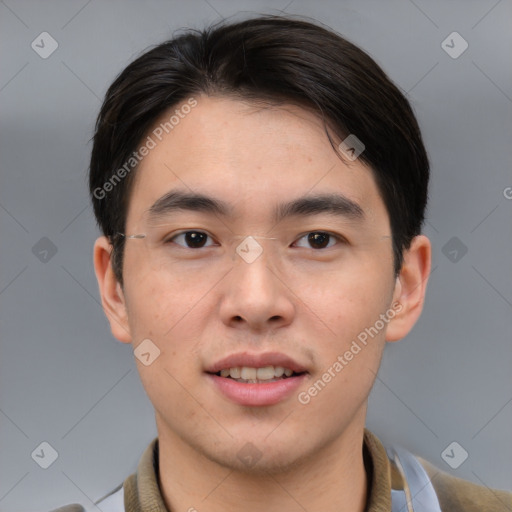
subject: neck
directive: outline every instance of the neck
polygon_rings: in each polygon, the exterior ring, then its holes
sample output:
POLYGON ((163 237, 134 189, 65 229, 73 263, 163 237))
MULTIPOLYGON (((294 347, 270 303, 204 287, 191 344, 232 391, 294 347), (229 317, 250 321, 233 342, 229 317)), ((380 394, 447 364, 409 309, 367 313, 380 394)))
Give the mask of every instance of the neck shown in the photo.
POLYGON ((315 450, 313 454, 305 457, 281 471, 245 472, 220 464, 208 458, 161 424, 157 419, 159 438, 159 474, 161 491, 168 510, 175 512, 238 512, 243 507, 244 512, 254 512, 264 510, 268 512, 319 510, 326 512, 364 512, 367 500, 367 481, 362 452, 364 425, 350 426, 336 439, 315 450))

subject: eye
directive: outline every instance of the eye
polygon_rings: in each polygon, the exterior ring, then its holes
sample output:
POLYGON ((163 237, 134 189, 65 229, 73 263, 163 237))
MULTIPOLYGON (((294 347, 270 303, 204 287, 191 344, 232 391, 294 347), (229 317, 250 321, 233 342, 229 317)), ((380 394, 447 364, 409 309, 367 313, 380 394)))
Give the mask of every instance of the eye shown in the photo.
MULTIPOLYGON (((329 239, 338 241, 339 242, 343 242, 343 239, 328 232, 317 231, 308 233, 299 239, 299 241, 305 239, 308 244, 311 244, 312 248, 317 249, 324 249, 330 247, 335 244, 329 244, 329 239)), ((304 247, 304 245, 301 246, 304 247)))
POLYGON ((173 236, 166 241, 166 243, 175 242, 179 245, 186 248, 198 248, 207 247, 214 244, 205 245, 207 239, 211 238, 208 234, 201 231, 186 231, 173 236), (185 244, 179 243, 175 241, 183 237, 185 244))

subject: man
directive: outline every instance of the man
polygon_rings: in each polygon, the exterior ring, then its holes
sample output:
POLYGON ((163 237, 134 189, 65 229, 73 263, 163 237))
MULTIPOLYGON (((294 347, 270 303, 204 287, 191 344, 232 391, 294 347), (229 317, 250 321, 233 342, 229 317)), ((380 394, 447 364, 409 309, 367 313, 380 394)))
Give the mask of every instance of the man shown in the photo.
POLYGON ((403 510, 427 511, 512 511, 512 496, 451 477, 399 448, 386 450, 365 425, 367 403, 385 344, 406 337, 421 313, 430 269, 431 243, 421 232, 428 192, 429 164, 415 117, 406 99, 368 55, 339 36, 313 23, 269 16, 184 34, 151 50, 130 64, 109 88, 97 122, 90 168, 90 188, 95 214, 103 234, 94 246, 94 263, 103 305, 115 338, 133 346, 141 381, 154 407, 158 434, 143 454, 136 473, 96 505, 106 511, 302 511, 349 512, 403 510))

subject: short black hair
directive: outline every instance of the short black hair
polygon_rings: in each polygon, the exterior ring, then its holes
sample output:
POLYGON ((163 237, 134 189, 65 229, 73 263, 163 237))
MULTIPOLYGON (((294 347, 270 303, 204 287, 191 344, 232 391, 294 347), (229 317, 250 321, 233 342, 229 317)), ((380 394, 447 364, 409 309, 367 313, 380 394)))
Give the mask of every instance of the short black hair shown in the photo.
MULTIPOLYGON (((397 275, 403 263, 403 252, 421 231, 428 197, 429 163, 417 121, 406 97, 368 54, 330 29, 307 20, 281 16, 265 15, 236 22, 223 21, 199 31, 191 29, 145 52, 123 70, 108 89, 96 123, 90 164, 89 187, 95 215, 99 226, 112 245, 112 266, 117 279, 123 285, 122 271, 124 238, 115 235, 124 231, 134 175, 137 168, 134 153, 162 114, 194 95, 218 95, 271 104, 295 104, 311 110, 342 140, 353 133, 366 147, 359 157, 372 171, 390 218, 394 259, 394 270, 397 275), (134 168, 127 167, 126 162, 132 162, 134 168)), ((335 146, 326 128, 331 145, 335 146)))

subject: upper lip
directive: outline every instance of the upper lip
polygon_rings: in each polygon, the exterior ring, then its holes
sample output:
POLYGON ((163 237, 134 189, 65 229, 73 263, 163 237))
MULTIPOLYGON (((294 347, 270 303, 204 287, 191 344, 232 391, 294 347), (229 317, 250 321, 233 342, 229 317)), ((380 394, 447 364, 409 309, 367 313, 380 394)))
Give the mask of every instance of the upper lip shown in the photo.
POLYGON ((267 366, 277 366, 290 369, 296 373, 302 373, 307 371, 306 368, 288 356, 284 354, 276 352, 270 352, 258 354, 252 354, 246 352, 240 353, 232 354, 221 359, 214 363, 205 370, 208 373, 216 373, 224 369, 236 367, 246 367, 261 368, 267 366))

